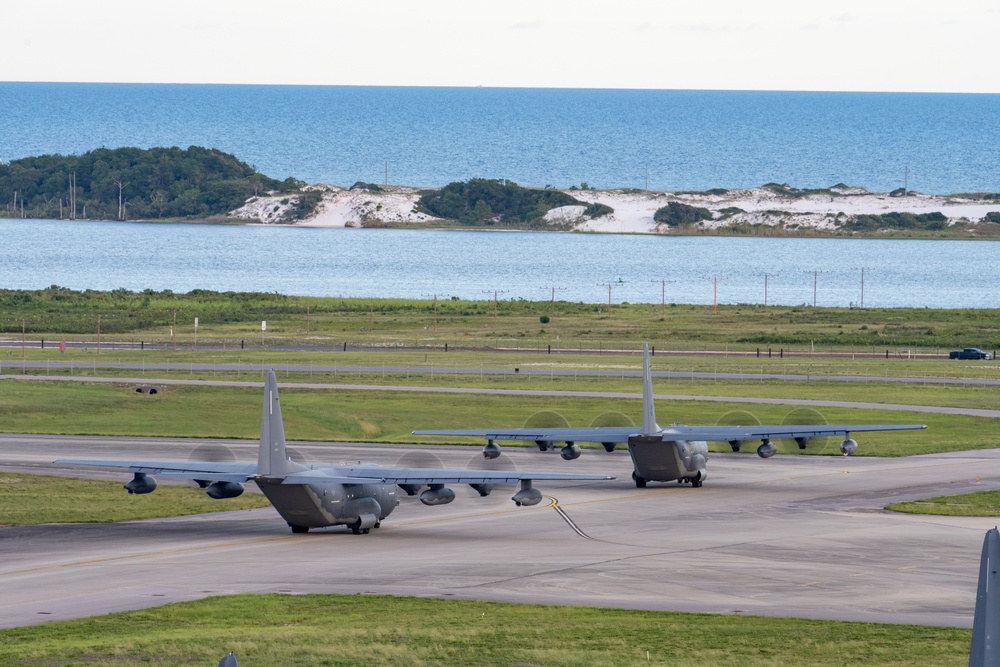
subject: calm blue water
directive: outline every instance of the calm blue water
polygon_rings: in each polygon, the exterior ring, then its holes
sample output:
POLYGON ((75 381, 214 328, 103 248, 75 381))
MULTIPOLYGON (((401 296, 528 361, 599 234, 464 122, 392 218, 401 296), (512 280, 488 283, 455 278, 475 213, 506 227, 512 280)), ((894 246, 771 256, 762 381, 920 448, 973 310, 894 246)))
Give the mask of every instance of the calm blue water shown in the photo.
POLYGON ((844 306, 861 301, 861 267, 865 267, 864 300, 866 307, 1000 307, 1000 262, 996 261, 996 244, 987 242, 744 238, 552 233, 334 229, 0 219, 0 234, 4 248, 0 265, 0 287, 36 289, 55 284, 76 289, 170 289, 179 293, 201 288, 223 291, 258 291, 300 295, 330 296, 492 299, 494 289, 499 299, 548 300, 554 286, 557 300, 607 304, 610 283, 612 302, 712 304, 714 277, 718 277, 718 302, 758 304, 764 301, 764 272, 768 273, 768 304, 813 304, 814 290, 818 306, 844 306))
POLYGON ((566 187, 584 182, 597 187, 645 187, 647 163, 650 189, 668 190, 755 186, 774 181, 802 187, 824 187, 841 182, 883 192, 902 186, 907 167, 910 187, 922 192, 1000 191, 1000 95, 436 88, 0 83, 0 158, 5 160, 46 153, 82 153, 95 147, 201 145, 228 150, 273 177, 347 185, 359 180, 383 182, 387 160, 389 183, 435 186, 472 177, 509 178, 526 185, 566 187))

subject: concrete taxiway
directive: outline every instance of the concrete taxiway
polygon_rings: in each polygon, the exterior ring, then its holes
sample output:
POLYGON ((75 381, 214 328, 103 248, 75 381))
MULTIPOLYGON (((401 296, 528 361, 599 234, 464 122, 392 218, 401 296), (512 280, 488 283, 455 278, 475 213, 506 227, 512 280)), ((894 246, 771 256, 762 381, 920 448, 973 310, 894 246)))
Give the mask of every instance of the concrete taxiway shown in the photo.
MULTIPOLYGON (((889 459, 791 455, 762 460, 752 454, 714 454, 704 488, 669 483, 635 489, 628 453, 587 450, 579 460, 565 463, 556 453, 508 447, 503 450, 516 468, 616 474, 613 482, 538 484, 547 497, 537 508, 517 508, 508 500, 513 489, 499 487, 487 499, 464 487, 450 506, 426 507, 407 497, 380 528, 360 537, 338 527, 293 536, 273 508, 117 524, 49 525, 0 529, 0 627, 11 627, 230 593, 376 593, 614 607, 971 626, 982 536, 996 519, 904 515, 883 511, 886 503, 1000 487, 1000 451, 990 450, 889 459)), ((59 469, 49 463, 59 456, 186 459, 195 447, 227 447, 241 460, 255 459, 256 442, 173 439, 1 435, 0 469, 25 472, 89 474, 59 469)), ((409 465, 486 468, 478 448, 291 443, 294 454, 316 464, 359 460, 395 465, 405 454, 409 465)), ((128 474, 99 474, 125 482, 128 474)))

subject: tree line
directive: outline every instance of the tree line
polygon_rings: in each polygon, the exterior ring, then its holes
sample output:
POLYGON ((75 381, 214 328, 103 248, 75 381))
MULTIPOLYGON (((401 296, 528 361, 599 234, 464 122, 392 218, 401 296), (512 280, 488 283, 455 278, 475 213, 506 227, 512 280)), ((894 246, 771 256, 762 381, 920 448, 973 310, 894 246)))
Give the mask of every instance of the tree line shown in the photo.
POLYGON ((297 191, 304 183, 293 178, 279 181, 262 174, 235 156, 216 149, 192 146, 186 149, 176 147, 97 149, 81 155, 46 155, 23 158, 0 165, 0 215, 35 218, 116 220, 202 217, 223 215, 243 205, 248 198, 274 191, 285 192, 297 191))

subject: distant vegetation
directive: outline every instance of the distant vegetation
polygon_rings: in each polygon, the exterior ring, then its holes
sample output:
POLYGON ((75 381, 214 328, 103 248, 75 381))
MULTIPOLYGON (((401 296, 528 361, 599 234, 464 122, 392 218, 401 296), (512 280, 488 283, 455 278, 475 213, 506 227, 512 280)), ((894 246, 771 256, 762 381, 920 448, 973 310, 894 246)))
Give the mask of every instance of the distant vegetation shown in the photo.
POLYGON ((709 220, 713 218, 712 213, 708 208, 696 207, 676 202, 671 202, 666 206, 662 207, 654 213, 654 222, 661 224, 666 224, 673 227, 684 225, 694 224, 703 220, 709 220))
POLYGON ((613 212, 612 208, 599 204, 588 205, 558 190, 524 188, 509 180, 491 179, 471 179, 465 182, 452 182, 439 190, 423 192, 417 204, 417 210, 441 218, 455 220, 467 225, 537 225, 551 209, 565 206, 585 206, 584 217, 598 217, 613 212))
POLYGON ((915 214, 907 212, 891 212, 884 214, 858 215, 843 223, 842 229, 848 231, 872 232, 886 229, 939 231, 947 228, 947 217, 938 211, 924 214, 915 214))
MULTIPOLYGON (((296 192, 304 183, 292 178, 280 181, 267 177, 232 155, 218 150, 192 146, 185 150, 176 147, 143 149, 136 148, 98 149, 78 156, 46 155, 15 160, 5 165, 0 163, 0 215, 15 217, 122 220, 203 217, 223 215, 243 205, 248 198, 271 191, 296 192)), ((299 217, 309 212, 300 210, 311 202, 304 202, 293 214, 299 217)))

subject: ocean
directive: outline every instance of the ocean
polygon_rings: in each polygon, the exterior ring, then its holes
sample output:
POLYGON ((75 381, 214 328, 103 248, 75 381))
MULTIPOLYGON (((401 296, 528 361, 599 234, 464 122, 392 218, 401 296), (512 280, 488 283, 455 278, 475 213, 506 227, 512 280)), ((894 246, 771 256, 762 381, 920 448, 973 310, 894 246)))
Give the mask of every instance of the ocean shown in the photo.
POLYGON ((1000 95, 649 90, 620 90, 37 83, 0 83, 0 161, 47 153, 78 154, 97 147, 208 146, 231 152, 275 179, 291 176, 313 183, 348 185, 358 181, 432 187, 474 177, 507 178, 523 185, 566 187, 583 183, 600 188, 628 187, 670 191, 749 187, 775 182, 806 188, 844 183, 882 192, 904 186, 925 193, 1000 192, 1000 95))

